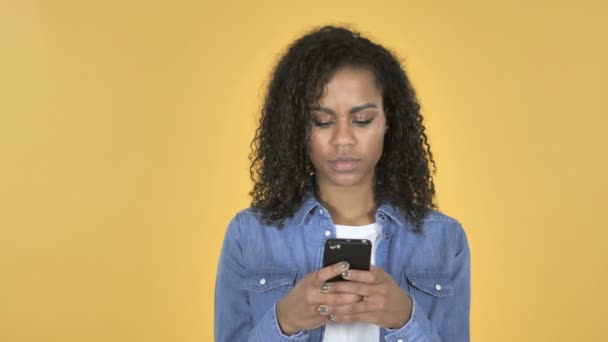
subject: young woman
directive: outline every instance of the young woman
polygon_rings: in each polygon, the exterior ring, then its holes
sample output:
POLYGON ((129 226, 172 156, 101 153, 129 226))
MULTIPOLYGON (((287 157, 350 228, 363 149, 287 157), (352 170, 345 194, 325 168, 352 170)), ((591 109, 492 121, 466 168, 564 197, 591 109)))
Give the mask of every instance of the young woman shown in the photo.
POLYGON ((253 144, 251 174, 254 184, 251 207, 236 214, 228 225, 218 265, 215 298, 215 341, 395 341, 469 341, 470 275, 470 254, 466 234, 458 221, 436 210, 434 186, 428 163, 435 165, 414 91, 398 60, 385 48, 346 28, 327 26, 314 31, 293 42, 274 70, 253 144), (370 271, 349 269, 348 261, 322 267, 324 241, 329 238, 369 239, 372 243, 370 271), (339 274, 343 281, 326 282, 339 274))

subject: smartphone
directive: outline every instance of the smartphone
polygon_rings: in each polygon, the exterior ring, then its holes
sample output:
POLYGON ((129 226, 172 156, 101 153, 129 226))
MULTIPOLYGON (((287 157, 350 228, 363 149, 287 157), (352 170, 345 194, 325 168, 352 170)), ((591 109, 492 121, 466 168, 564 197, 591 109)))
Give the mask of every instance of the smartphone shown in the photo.
MULTIPOLYGON (((338 239, 332 238, 326 240, 324 247, 323 266, 324 267, 343 261, 348 261, 350 265, 350 269, 363 270, 370 270, 371 250, 371 241, 366 239, 338 239)), ((330 282, 344 279, 339 275, 327 281, 330 282)))

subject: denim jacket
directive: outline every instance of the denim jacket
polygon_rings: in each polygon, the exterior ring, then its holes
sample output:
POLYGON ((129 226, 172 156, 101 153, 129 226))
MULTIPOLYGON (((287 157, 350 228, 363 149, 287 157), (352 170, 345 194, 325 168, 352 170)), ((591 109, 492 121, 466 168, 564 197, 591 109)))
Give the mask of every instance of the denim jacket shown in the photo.
MULTIPOLYGON (((335 237, 335 228, 329 213, 310 193, 295 214, 286 220, 282 229, 264 224, 261 215, 249 209, 242 210, 231 220, 226 231, 219 260, 215 287, 214 334, 216 342, 257 341, 261 342, 298 341, 321 342, 323 337, 325 326, 303 331, 291 336, 284 335, 279 327, 276 314, 276 303, 287 294, 305 274, 321 269, 324 240, 335 237)), ((380 341, 400 342, 429 341, 460 342, 469 341, 470 279, 470 253, 466 234, 458 221, 432 208, 424 221, 422 235, 413 233, 409 222, 405 221, 400 211, 394 206, 384 203, 378 209, 375 216, 382 229, 382 237, 376 252, 376 266, 384 269, 413 301, 413 311, 410 319, 403 327, 396 329, 380 328, 380 341)))

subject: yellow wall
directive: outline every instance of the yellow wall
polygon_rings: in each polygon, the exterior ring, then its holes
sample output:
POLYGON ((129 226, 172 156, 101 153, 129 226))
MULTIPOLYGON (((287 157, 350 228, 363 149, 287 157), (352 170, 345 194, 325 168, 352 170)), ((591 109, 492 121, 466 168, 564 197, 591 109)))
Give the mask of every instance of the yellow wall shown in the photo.
POLYGON ((19 341, 211 341, 215 266, 227 222, 236 211, 248 205, 249 180, 247 155, 265 80, 279 53, 289 42, 315 24, 349 23, 401 54, 420 97, 431 142, 439 168, 436 180, 440 210, 461 220, 468 233, 472 252, 472 336, 474 341, 604 341, 607 308, 608 263, 606 222, 608 181, 606 81, 608 77, 608 6, 606 2, 506 1, 309 1, 291 5, 286 1, 265 1, 210 3, 203 1, 3 1, 0 7, 0 341, 19 341))

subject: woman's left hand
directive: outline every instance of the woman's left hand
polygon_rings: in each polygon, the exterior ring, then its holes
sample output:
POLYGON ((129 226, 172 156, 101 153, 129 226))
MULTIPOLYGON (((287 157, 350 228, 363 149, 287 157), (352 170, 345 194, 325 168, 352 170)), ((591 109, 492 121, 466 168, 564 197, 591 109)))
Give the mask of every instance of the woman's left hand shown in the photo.
POLYGON ((346 305, 329 307, 329 311, 334 321, 351 322, 363 322, 372 323, 385 328, 399 328, 409 321, 412 311, 412 300, 394 281, 383 269, 370 265, 370 271, 352 270, 343 273, 343 278, 347 280, 329 283, 330 292, 352 293, 362 296, 362 300, 356 303, 346 305))

